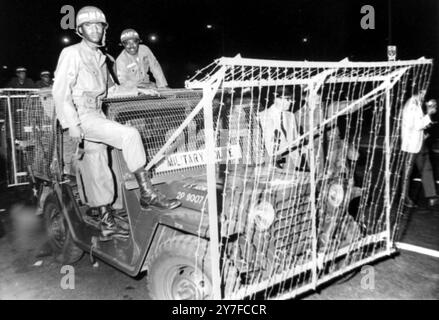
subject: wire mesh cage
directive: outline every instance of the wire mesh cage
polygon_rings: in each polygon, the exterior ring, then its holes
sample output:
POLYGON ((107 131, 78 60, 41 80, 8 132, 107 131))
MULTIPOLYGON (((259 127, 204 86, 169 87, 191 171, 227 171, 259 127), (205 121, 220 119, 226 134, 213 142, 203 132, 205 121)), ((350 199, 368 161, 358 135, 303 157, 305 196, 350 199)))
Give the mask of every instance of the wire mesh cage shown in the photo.
POLYGON ((32 172, 36 177, 47 180, 51 180, 51 171, 50 166, 54 157, 56 138, 56 124, 54 107, 51 95, 50 90, 33 90, 29 89, 16 91, 12 90, 2 90, 0 93, 0 108, 6 124, 5 128, 6 134, 7 181, 9 186, 14 186, 22 184, 27 184, 29 181, 29 173, 32 172))
MULTIPOLYGON (((215 289, 212 297, 235 298, 288 298, 313 289, 327 281, 393 252, 393 243, 398 231, 398 223, 403 213, 401 188, 405 155, 400 148, 402 109, 407 99, 428 88, 432 64, 430 60, 399 62, 357 63, 346 61, 335 63, 289 62, 235 58, 222 58, 199 72, 187 84, 188 88, 203 89, 203 98, 176 132, 181 133, 190 129, 190 120, 204 117, 205 143, 203 152, 197 159, 206 164, 205 187, 209 192, 208 200, 203 207, 211 227, 217 221, 220 226, 218 237, 210 227, 210 242, 199 239, 199 248, 193 257, 215 289), (207 188, 210 182, 217 190, 207 188)), ((184 156, 178 150, 180 134, 174 134, 148 165, 159 167, 172 159, 184 156), (173 154, 168 148, 175 145, 173 154)), ((193 165, 187 161, 176 162, 174 168, 193 165)))
MULTIPOLYGON (((402 111, 407 100, 428 89, 433 61, 424 59, 393 62, 299 62, 245 59, 237 57, 220 59, 198 72, 186 85, 188 89, 163 91, 158 97, 133 97, 104 99, 102 106, 109 119, 138 128, 148 157, 146 168, 152 172, 155 183, 169 186, 180 200, 185 200, 185 207, 199 211, 198 232, 176 237, 171 244, 178 249, 175 253, 187 252, 184 262, 192 261, 193 272, 197 285, 191 298, 261 299, 294 297, 317 287, 360 266, 392 254, 400 220, 404 212, 402 187, 406 154, 401 150, 402 111)), ((19 156, 34 171, 50 178, 50 160, 54 149, 53 103, 50 96, 34 95, 18 98, 20 107, 14 107, 10 95, 3 95, 0 101, 6 107, 11 146, 22 146, 15 151, 15 182, 21 167, 19 156), (28 116, 20 119, 19 108, 28 116)), ((162 269, 183 270, 170 262, 162 265, 162 269)), ((186 298, 184 294, 180 292, 164 298, 186 298)), ((122 179, 133 180, 128 172, 122 179)))

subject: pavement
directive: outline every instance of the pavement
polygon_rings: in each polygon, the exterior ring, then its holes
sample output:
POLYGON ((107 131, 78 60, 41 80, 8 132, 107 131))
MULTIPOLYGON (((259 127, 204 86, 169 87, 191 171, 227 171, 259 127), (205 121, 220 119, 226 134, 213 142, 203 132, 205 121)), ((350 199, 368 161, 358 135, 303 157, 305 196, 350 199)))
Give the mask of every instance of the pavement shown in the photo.
MULTIPOLYGON (((355 299, 413 300, 439 300, 439 258, 404 250, 399 250, 396 256, 378 261, 371 265, 375 276, 375 284, 372 289, 362 285, 368 267, 329 284, 318 292, 305 297, 305 299, 344 299, 348 300, 355 299)), ((439 254, 439 207, 428 208, 426 199, 420 193, 417 208, 406 210, 400 223, 400 238, 399 242, 437 251, 439 254)), ((422 186, 414 184, 414 192, 422 186)))
MULTIPOLYGON (((89 300, 104 299, 117 300, 150 299, 146 287, 146 278, 144 274, 133 278, 100 261, 93 265, 87 254, 70 269, 66 270, 49 255, 50 251, 45 244, 46 238, 41 217, 35 216, 33 207, 25 200, 29 198, 29 190, 25 187, 2 190, 0 198, 0 299, 36 299, 40 300, 77 299, 89 300), (75 276, 74 288, 66 288, 66 275, 75 276)), ((357 299, 439 299, 439 258, 402 250, 394 257, 381 260, 362 270, 349 274, 326 285, 318 291, 299 297, 308 300, 357 299), (363 286, 365 272, 374 272, 373 285, 363 286)), ((407 212, 402 222, 402 242, 408 243, 439 251, 439 209, 423 208, 421 199, 419 208, 407 212)))
POLYGON ((0 196, 0 211, 0 224, 0 300, 13 299, 63 300, 68 299, 93 300, 100 299, 117 300, 150 299, 147 293, 144 275, 137 278, 133 278, 100 261, 93 265, 90 260, 88 255, 84 255, 82 259, 73 266, 73 273, 69 270, 65 270, 61 264, 54 260, 46 243, 47 239, 44 230, 41 216, 35 216, 33 207, 26 202, 30 194, 26 187, 5 190, 0 196), (73 274, 75 278, 73 289, 62 287, 66 282, 65 276, 73 274))

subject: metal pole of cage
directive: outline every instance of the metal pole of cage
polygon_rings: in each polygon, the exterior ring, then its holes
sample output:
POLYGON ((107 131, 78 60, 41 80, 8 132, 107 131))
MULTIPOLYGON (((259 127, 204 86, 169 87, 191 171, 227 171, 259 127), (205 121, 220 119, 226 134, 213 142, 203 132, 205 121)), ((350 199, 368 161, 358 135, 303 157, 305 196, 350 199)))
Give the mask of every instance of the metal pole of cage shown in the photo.
POLYGON ((214 125, 213 120, 212 101, 223 79, 226 68, 222 67, 212 78, 210 85, 203 88, 203 98, 206 97, 206 101, 203 106, 204 116, 205 140, 206 173, 207 177, 208 201, 209 228, 211 264, 212 290, 212 295, 213 299, 217 300, 221 299, 221 285, 220 264, 219 247, 220 249, 218 226, 219 228, 218 218, 216 192, 216 171, 215 167, 216 159, 215 150, 214 125))
POLYGON ((190 113, 183 122, 173 133, 166 142, 161 148, 148 163, 145 168, 148 171, 161 160, 165 156, 168 149, 178 136, 179 137, 183 132, 185 128, 187 128, 189 124, 201 110, 206 102, 206 98, 204 95, 197 105, 190 113))
POLYGON ((13 176, 14 184, 14 185, 18 185, 17 176, 17 166, 16 159, 15 140, 15 136, 14 131, 12 113, 11 102, 11 98, 9 95, 7 98, 7 102, 8 114, 9 126, 11 143, 11 152, 12 158, 13 172, 14 178, 13 176))
POLYGON ((385 61, 365 62, 357 62, 345 60, 336 62, 334 61, 291 61, 279 60, 257 59, 239 57, 239 60, 234 57, 223 57, 219 59, 219 65, 224 66, 241 66, 252 67, 250 66, 258 67, 265 66, 263 67, 292 68, 310 68, 322 69, 333 68, 337 69, 342 68, 352 68, 350 67, 359 68, 377 68, 384 67, 382 68, 395 67, 411 67, 415 65, 422 65, 430 63, 431 64, 434 60, 422 57, 418 59, 414 60, 385 61))
MULTIPOLYGON (((316 171, 315 164, 314 135, 314 111, 316 107, 315 103, 310 103, 309 114, 309 129, 310 127, 309 136, 309 155, 310 177, 310 203, 312 218, 312 280, 312 284, 314 289, 316 289, 317 283, 317 233, 316 200, 316 183, 315 179, 316 171)), ((317 91, 310 90, 309 98, 313 95, 317 95, 317 91)))
MULTIPOLYGON (((208 200, 209 224, 210 243, 211 265, 212 271, 211 273, 213 290, 212 288, 213 298, 217 300, 221 299, 221 278, 219 270, 219 255, 218 250, 219 246, 218 233, 218 217, 217 212, 216 189, 215 164, 215 144, 213 126, 212 99, 204 105, 205 139, 206 170, 207 176, 208 200)), ((208 95, 210 88, 204 90, 203 94, 208 95)))
POLYGON ((387 247, 387 251, 391 250, 391 233, 390 216, 391 212, 390 191, 390 159, 391 155, 390 144, 390 118, 391 106, 390 91, 390 87, 386 89, 385 119, 385 199, 386 221, 387 247))
POLYGON ((390 217, 391 213, 390 183, 390 176, 391 172, 390 163, 391 154, 390 143, 390 125, 391 103, 390 91, 408 69, 409 68, 402 68, 394 77, 394 78, 386 82, 387 87, 385 93, 386 97, 385 108, 385 170, 385 199, 384 199, 386 219, 386 230, 387 239, 386 243, 387 247, 387 252, 390 254, 392 250, 391 227, 390 217))
POLYGON ((314 133, 316 129, 314 126, 314 112, 317 106, 317 102, 321 98, 318 93, 319 89, 324 85, 326 78, 337 70, 335 69, 328 69, 314 76, 309 86, 309 93, 307 97, 309 106, 308 114, 309 130, 309 145, 308 150, 309 156, 310 178, 310 203, 312 223, 312 280, 313 288, 316 289, 318 283, 318 279, 317 275, 318 271, 318 251, 317 245, 318 239, 317 220, 316 197, 316 168, 314 144, 314 133))
MULTIPOLYGON (((4 119, 0 119, 0 171, 1 170, 5 172, 0 172, 0 187, 5 182, 7 186, 7 172, 6 168, 7 166, 6 162, 7 156, 6 129, 6 120, 4 119), (4 168, 1 164, 2 164, 2 160, 3 156, 5 161, 4 164, 4 168), (3 173, 5 174, 3 177, 3 173)), ((0 104, 0 114, 3 110, 1 109, 4 109, 2 104, 0 104)))

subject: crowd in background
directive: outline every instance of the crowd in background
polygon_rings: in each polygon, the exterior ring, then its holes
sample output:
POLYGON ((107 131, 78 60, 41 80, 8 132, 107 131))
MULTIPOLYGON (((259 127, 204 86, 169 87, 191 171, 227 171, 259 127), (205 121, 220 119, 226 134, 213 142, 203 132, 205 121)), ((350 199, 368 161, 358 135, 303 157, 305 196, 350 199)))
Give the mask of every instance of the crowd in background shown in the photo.
POLYGON ((52 86, 53 82, 50 71, 44 70, 40 72, 40 79, 36 81, 27 76, 27 69, 24 67, 19 67, 15 69, 15 76, 8 81, 4 87, 6 88, 23 89, 34 89, 49 88, 52 86))

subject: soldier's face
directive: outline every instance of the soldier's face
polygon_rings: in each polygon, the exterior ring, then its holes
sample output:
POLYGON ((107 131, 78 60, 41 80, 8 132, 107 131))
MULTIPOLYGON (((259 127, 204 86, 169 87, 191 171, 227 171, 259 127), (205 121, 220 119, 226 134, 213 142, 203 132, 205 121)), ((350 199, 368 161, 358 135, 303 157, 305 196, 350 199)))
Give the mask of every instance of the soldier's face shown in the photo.
POLYGON ((135 39, 130 39, 123 42, 123 45, 126 51, 131 55, 135 55, 138 53, 139 47, 139 40, 135 39))
POLYGON ((26 72, 22 71, 16 73, 17 77, 21 80, 25 80, 26 78, 26 72))
POLYGON ((42 75, 44 76, 41 76, 41 80, 46 83, 49 83, 50 81, 50 76, 46 75, 42 75))
POLYGON ((84 23, 80 28, 85 39, 93 43, 98 44, 101 42, 103 35, 104 29, 104 25, 101 23, 84 23))

